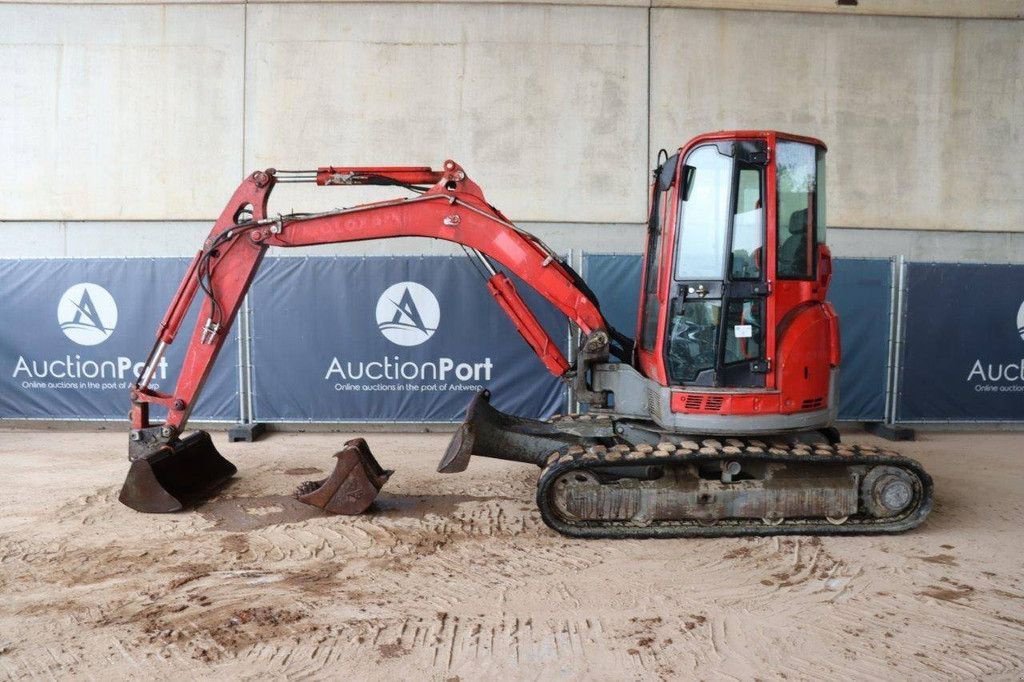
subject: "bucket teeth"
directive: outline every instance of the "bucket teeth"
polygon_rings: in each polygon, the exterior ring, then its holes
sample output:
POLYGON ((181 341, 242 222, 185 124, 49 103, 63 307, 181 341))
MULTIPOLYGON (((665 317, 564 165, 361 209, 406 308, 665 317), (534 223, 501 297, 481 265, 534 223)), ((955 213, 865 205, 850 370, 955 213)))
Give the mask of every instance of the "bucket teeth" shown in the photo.
POLYGON ((330 513, 345 515, 357 515, 367 510, 375 499, 379 491, 394 471, 383 469, 377 461, 362 438, 356 438, 347 442, 342 450, 334 455, 336 459, 335 467, 330 476, 320 481, 307 481, 301 484, 295 493, 295 497, 301 502, 321 508, 330 513))

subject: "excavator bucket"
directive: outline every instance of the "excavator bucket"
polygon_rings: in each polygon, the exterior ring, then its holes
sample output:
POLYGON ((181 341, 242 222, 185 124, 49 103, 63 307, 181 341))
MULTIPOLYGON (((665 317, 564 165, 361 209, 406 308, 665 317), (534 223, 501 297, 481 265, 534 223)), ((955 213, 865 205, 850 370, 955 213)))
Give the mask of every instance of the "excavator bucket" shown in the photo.
POLYGON ((344 449, 334 455, 336 459, 335 467, 328 478, 318 481, 308 481, 301 484, 294 495, 299 501, 322 509, 333 514, 356 515, 365 511, 373 502, 379 491, 394 471, 383 469, 372 454, 363 438, 357 438, 346 442, 344 449))
POLYGON ((156 451, 134 459, 118 499, 128 507, 145 513, 164 513, 178 511, 188 502, 196 500, 220 486, 236 473, 237 469, 216 450, 208 433, 204 431, 196 431, 156 451))

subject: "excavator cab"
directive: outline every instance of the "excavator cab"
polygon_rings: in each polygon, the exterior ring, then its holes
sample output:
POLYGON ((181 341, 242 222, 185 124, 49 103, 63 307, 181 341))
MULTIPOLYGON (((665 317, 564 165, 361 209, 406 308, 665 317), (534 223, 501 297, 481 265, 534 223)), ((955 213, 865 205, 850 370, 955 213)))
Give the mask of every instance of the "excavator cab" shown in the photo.
POLYGON ((824 144, 814 139, 767 131, 703 134, 660 163, 654 174, 637 325, 636 372, 623 368, 598 371, 599 386, 615 395, 617 409, 647 415, 662 427, 709 433, 775 433, 829 428, 834 420, 836 370, 840 355, 837 317, 825 299, 831 272, 831 256, 825 243, 824 144))

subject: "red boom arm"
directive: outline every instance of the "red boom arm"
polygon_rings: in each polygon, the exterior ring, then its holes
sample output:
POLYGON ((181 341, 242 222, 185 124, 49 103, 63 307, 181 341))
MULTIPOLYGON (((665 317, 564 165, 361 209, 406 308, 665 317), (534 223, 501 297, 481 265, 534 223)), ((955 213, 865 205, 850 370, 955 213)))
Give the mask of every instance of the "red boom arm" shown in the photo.
POLYGON ((322 167, 314 171, 256 171, 243 181, 216 222, 202 249, 194 258, 159 327, 157 341, 132 392, 131 428, 149 428, 149 403, 164 405, 169 411, 161 433, 165 437, 181 433, 268 246, 301 246, 407 236, 430 237, 458 243, 472 250, 489 271, 488 289, 551 373, 563 377, 571 368, 564 356, 519 295, 510 279, 493 269, 488 258, 496 260, 534 288, 577 325, 585 336, 585 354, 589 357, 607 356, 607 325, 596 304, 577 284, 578 280, 540 240, 518 228, 486 202, 481 189, 467 177, 459 165, 449 159, 441 172, 424 167, 322 167), (270 219, 267 215, 268 196, 277 182, 315 182, 319 185, 411 185, 433 183, 422 195, 315 214, 293 214, 270 219), (148 384, 166 346, 172 342, 199 288, 206 293, 173 395, 149 389, 148 384))

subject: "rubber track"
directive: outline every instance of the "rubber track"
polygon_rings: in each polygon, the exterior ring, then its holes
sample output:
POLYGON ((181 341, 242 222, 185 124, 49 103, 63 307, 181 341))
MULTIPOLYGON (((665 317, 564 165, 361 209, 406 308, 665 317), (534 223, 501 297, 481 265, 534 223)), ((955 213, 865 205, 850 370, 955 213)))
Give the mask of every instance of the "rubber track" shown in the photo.
POLYGON ((718 440, 704 440, 699 451, 663 442, 656 447, 641 444, 624 452, 619 448, 569 446, 551 455, 538 480, 537 501, 543 521, 555 531, 568 536, 586 538, 664 538, 798 535, 841 535, 897 533, 907 531, 921 524, 930 512, 933 504, 933 481, 917 461, 890 451, 879 451, 875 448, 841 445, 837 447, 851 454, 837 454, 834 446, 793 446, 773 443, 762 448, 737 439, 727 439, 732 446, 722 446, 718 440), (629 521, 599 522, 592 521, 574 522, 560 518, 551 500, 550 489, 559 476, 573 470, 597 470, 611 467, 680 464, 723 459, 741 461, 789 462, 855 465, 889 465, 906 469, 916 475, 921 485, 916 491, 916 504, 900 516, 880 519, 866 516, 850 517, 843 525, 833 525, 825 520, 793 519, 771 526, 759 521, 723 520, 712 525, 699 521, 655 521, 643 526, 629 521))

